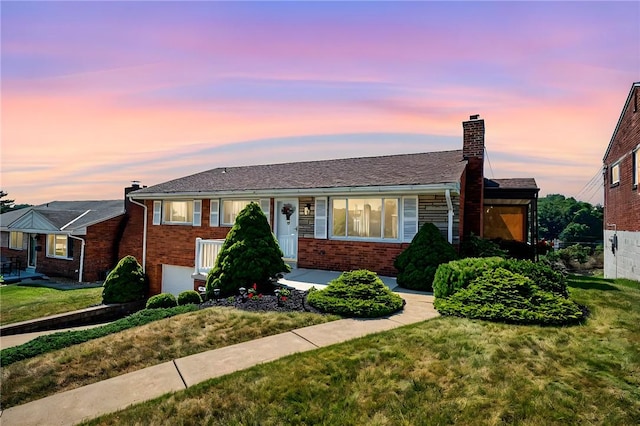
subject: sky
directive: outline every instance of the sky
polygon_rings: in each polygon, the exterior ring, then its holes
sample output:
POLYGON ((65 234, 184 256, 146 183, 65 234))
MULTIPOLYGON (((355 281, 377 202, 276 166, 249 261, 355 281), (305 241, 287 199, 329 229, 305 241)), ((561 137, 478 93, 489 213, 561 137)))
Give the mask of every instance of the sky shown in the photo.
POLYGON ((475 113, 485 120, 487 157, 484 175, 495 178, 535 177, 542 195, 559 193, 596 204, 602 202, 601 161, 633 82, 640 81, 640 2, 74 2, 0 2, 1 88, 1 189, 17 203, 38 204, 55 200, 118 199, 133 179, 149 186, 217 167, 462 149, 462 123, 475 113))

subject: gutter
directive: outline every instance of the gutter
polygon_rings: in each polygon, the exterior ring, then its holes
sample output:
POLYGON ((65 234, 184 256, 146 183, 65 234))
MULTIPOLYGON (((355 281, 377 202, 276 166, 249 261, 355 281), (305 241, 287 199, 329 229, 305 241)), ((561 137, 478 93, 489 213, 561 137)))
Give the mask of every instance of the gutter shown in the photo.
POLYGON ((143 222, 143 239, 142 264, 143 272, 147 273, 146 272, 146 263, 147 241, 147 206, 134 200, 130 195, 128 198, 130 202, 139 206, 143 207, 144 211, 143 222))
POLYGON ((459 182, 419 185, 370 186, 352 187, 314 188, 268 189, 209 191, 190 191, 170 193, 171 192, 152 192, 135 194, 136 198, 153 200, 162 199, 197 199, 201 198, 205 199, 209 198, 255 196, 267 196, 272 197, 305 195, 312 196, 330 196, 356 194, 360 194, 364 195, 369 194, 435 194, 440 193, 444 190, 448 190, 459 195, 460 191, 460 186, 459 182))
POLYGON ((453 242, 453 219, 454 215, 453 206, 451 198, 451 194, 449 189, 445 189, 445 196, 447 204, 448 210, 448 228, 447 232, 448 236, 448 241, 451 245, 453 242))
POLYGON ((81 241, 81 249, 80 260, 79 273, 79 277, 78 282, 82 282, 83 280, 84 261, 85 253, 85 245, 86 243, 84 239, 79 237, 68 234, 68 237, 71 238, 81 241))

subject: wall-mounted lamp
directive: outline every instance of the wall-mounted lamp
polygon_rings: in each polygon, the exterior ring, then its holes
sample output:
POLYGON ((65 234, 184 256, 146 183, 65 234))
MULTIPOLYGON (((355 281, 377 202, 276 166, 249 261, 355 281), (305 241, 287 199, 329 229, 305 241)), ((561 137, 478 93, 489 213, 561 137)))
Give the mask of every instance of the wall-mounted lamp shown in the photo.
POLYGON ((309 203, 307 203, 304 208, 304 215, 308 215, 310 214, 311 204, 309 203))

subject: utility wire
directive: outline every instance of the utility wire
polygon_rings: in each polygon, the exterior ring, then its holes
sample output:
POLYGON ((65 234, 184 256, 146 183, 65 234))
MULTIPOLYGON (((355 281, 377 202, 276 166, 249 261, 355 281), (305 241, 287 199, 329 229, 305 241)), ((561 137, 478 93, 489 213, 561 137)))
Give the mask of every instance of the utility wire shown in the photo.
POLYGON ((488 150, 485 146, 485 154, 488 162, 491 175, 491 178, 495 178, 491 163, 489 156, 488 150))

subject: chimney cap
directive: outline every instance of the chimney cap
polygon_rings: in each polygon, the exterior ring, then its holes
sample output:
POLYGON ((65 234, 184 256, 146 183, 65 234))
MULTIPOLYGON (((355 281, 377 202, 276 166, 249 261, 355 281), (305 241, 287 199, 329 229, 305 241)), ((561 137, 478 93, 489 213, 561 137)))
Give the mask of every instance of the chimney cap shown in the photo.
POLYGON ((479 118, 479 114, 474 114, 476 115, 470 115, 470 120, 478 120, 479 118))

